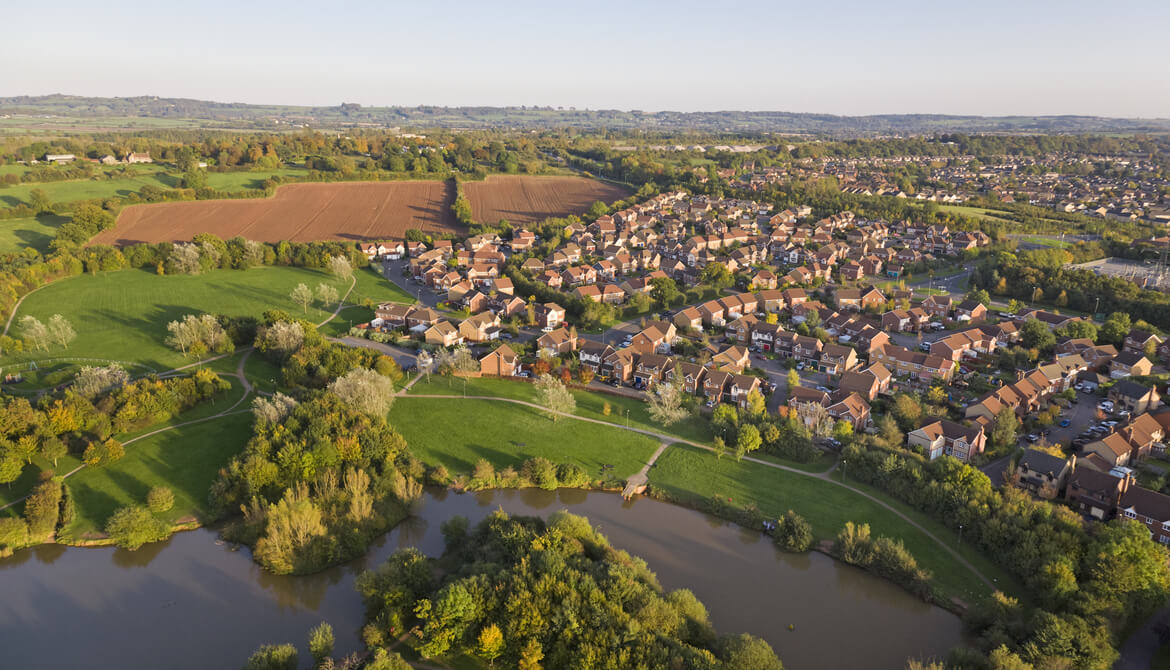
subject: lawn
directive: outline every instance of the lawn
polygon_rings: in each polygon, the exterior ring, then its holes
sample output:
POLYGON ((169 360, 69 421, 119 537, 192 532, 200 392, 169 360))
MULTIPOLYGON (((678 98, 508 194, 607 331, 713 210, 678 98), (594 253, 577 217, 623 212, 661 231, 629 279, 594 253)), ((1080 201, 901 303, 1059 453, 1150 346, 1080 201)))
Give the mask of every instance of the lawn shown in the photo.
POLYGON ((278 308, 319 323, 329 313, 314 306, 305 313, 289 299, 289 293, 299 282, 314 288, 318 283, 333 281, 330 275, 320 270, 286 267, 259 267, 247 270, 217 270, 199 276, 177 275, 162 276, 143 270, 129 270, 76 277, 55 282, 29 295, 22 304, 13 322, 13 335, 19 334, 19 319, 27 314, 46 322, 52 314, 64 314, 72 323, 79 336, 67 349, 55 348, 45 352, 27 352, 5 358, 4 363, 63 357, 88 357, 140 363, 161 371, 193 362, 164 344, 167 323, 189 314, 209 313, 259 317, 266 309, 278 308))
POLYGON ((677 444, 665 451, 649 473, 650 485, 665 491, 680 501, 696 503, 718 496, 737 506, 753 503, 767 516, 780 516, 790 509, 801 515, 811 524, 818 539, 832 539, 847 521, 868 523, 875 535, 883 535, 901 539, 920 564, 934 573, 934 582, 947 597, 958 597, 969 603, 989 595, 990 591, 978 578, 929 537, 888 510, 856 493, 821 479, 779 470, 748 462, 737 462, 732 458, 717 459, 711 453, 677 444))
POLYGON ((384 302, 393 302, 411 304, 416 303, 416 297, 408 293, 396 284, 385 278, 371 266, 355 270, 354 275, 357 281, 352 291, 347 299, 347 303, 360 305, 367 298, 376 304, 384 302))
POLYGON ((1073 246, 1071 243, 1064 240, 1032 235, 1034 236, 1024 236, 1019 238, 1020 242, 1024 242, 1052 248, 1058 248, 1063 249, 1073 246))
POLYGON ((625 478, 639 471, 660 444, 652 438, 601 425, 564 418, 555 422, 535 408, 487 400, 418 398, 404 397, 396 400, 389 416, 390 423, 405 437, 411 452, 429 464, 442 464, 455 473, 469 473, 477 460, 483 457, 498 467, 509 466, 518 467, 524 459, 540 456, 556 463, 574 463, 583 467, 590 475, 600 477, 610 474, 619 478, 625 478), (612 465, 612 469, 603 470, 603 465, 612 465))
MULTIPOLYGON (((665 427, 652 421, 649 416, 646 403, 640 399, 595 392, 577 390, 572 392, 577 400, 577 415, 620 425, 649 430, 701 443, 708 443, 713 437, 705 420, 697 417, 691 417, 681 422, 665 427), (603 414, 606 403, 611 407, 609 415, 603 414)), ((530 383, 486 377, 466 379, 466 394, 507 398, 533 402, 536 396, 535 388, 530 383)), ((423 380, 413 386, 410 393, 414 395, 442 395, 463 393, 463 379, 450 380, 434 374, 429 381, 423 380)))
MULTIPOLYGON (((58 215, 44 215, 36 217, 30 217, 0 220, 0 253, 17 251, 30 247, 42 252, 47 250, 51 241, 55 238, 59 227, 70 220, 70 217, 58 215)), ((0 191, 1 197, 4 191, 0 191)))
POLYGON ((253 171, 207 172, 207 185, 217 190, 228 192, 238 192, 248 190, 263 190, 263 182, 274 176, 291 177, 295 178, 306 175, 308 171, 301 168, 285 168, 257 170, 253 171))
POLYGON ((251 432, 252 414, 246 411, 167 431, 138 441, 126 447, 126 456, 115 463, 101 468, 85 468, 67 480, 75 499, 76 518, 61 534, 66 541, 80 539, 87 533, 99 531, 112 513, 121 506, 144 503, 148 491, 155 486, 168 486, 175 494, 175 506, 163 515, 169 522, 190 516, 199 517, 206 513, 207 494, 219 468, 223 467, 233 455, 241 451, 251 432))

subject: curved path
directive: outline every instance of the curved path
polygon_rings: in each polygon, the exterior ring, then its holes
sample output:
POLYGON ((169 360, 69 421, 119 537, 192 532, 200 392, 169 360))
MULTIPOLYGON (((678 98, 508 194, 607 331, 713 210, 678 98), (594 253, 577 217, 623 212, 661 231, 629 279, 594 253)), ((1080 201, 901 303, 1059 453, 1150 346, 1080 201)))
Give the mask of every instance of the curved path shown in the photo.
MULTIPOLYGON (((922 533, 936 543, 983 582, 989 589, 998 590, 997 586, 964 557, 928 530, 911 518, 888 503, 869 493, 832 478, 833 467, 822 473, 812 473, 744 455, 743 460, 756 464, 811 478, 819 479, 827 483, 844 488, 877 504, 889 511, 922 533)), ((490 396, 428 395, 407 395, 405 389, 396 394, 401 397, 451 399, 472 399, 505 402, 526 406, 548 413, 628 431, 648 436, 665 443, 679 443, 709 451, 716 452, 713 447, 677 437, 645 429, 630 427, 578 415, 554 411, 534 403, 520 400, 490 396)))

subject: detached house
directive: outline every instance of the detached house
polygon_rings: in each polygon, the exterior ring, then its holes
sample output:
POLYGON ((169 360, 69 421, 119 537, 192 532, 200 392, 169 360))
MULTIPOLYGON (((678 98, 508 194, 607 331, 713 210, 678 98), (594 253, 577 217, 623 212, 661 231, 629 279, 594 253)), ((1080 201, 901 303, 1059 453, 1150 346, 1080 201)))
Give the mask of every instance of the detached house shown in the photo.
POLYGON ((480 360, 480 370, 482 375, 498 376, 502 377, 515 375, 519 364, 519 359, 513 350, 505 344, 484 356, 480 360))
POLYGON ((963 462, 969 462, 971 458, 983 452, 987 440, 982 427, 969 427, 946 420, 937 420, 910 432, 907 437, 909 445, 921 447, 931 461, 943 455, 950 455, 963 462))

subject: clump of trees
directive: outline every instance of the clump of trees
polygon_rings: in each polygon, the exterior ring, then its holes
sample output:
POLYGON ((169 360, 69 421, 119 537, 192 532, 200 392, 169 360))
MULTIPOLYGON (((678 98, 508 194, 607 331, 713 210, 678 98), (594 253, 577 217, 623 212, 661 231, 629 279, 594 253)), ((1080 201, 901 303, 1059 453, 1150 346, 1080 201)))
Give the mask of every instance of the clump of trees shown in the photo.
POLYGON ((234 352, 234 342, 216 316, 208 314, 198 315, 188 314, 180 321, 172 321, 167 325, 168 335, 165 341, 167 345, 180 350, 183 354, 197 357, 210 352, 220 354, 234 352))
POLYGON ((838 535, 833 545, 833 554, 843 561, 864 568, 896 583, 924 600, 931 600, 934 596, 930 572, 920 567, 900 540, 883 537, 873 537, 867 523, 858 525, 848 521, 838 535))
POLYGON ((773 416, 768 415, 763 396, 757 392, 752 392, 744 409, 728 403, 716 407, 712 414, 711 425, 719 455, 727 453, 739 458, 758 449, 783 458, 805 463, 815 461, 821 453, 812 442, 812 435, 795 412, 788 412, 786 407, 780 407, 784 414, 773 416))
POLYGON ((587 488, 597 483, 584 468, 572 463, 555 464, 542 457, 533 457, 524 461, 518 470, 510 466, 498 469, 485 459, 477 461, 470 476, 466 478, 464 485, 468 490, 477 490, 501 488, 519 488, 536 487, 551 491, 560 488, 587 488))
POLYGON ((74 378, 73 389, 82 396, 91 400, 98 396, 123 387, 129 382, 129 375, 123 367, 115 362, 107 366, 98 367, 92 366, 82 367, 74 378))
POLYGON ((20 332, 24 342, 24 348, 40 351, 48 351, 51 347, 56 346, 67 349, 69 344, 76 338, 77 334, 71 323, 66 318, 59 314, 53 314, 45 324, 33 316, 27 315, 19 320, 20 332))
POLYGON ((145 544, 163 540, 170 535, 170 525, 155 516, 147 506, 133 505, 118 509, 106 522, 105 531, 112 541, 119 547, 133 551, 145 544))
POLYGON ((782 666, 766 642, 747 635, 719 637, 709 623, 706 608, 686 589, 665 593, 643 561, 615 548, 583 518, 559 511, 546 521, 528 517, 511 517, 498 510, 471 530, 464 519, 443 524, 446 548, 440 562, 449 568, 441 573, 414 548, 397 552, 378 569, 359 576, 357 587, 366 603, 368 622, 362 634, 369 647, 383 648, 391 644, 406 630, 418 631, 408 641, 423 658, 456 658, 469 655, 510 668, 631 667, 748 668, 778 670, 782 666), (567 635, 561 621, 590 621, 575 634, 567 635))

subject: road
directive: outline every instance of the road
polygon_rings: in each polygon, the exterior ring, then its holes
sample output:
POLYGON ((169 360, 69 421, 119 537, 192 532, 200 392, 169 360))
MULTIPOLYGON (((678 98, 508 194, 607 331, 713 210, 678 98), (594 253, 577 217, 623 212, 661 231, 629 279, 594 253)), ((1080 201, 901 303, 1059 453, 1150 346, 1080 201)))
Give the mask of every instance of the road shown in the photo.
POLYGON ((415 296, 416 300, 428 307, 435 308, 441 302, 446 301, 446 292, 437 293, 402 274, 409 266, 409 259, 403 259, 396 261, 384 261, 381 266, 382 273, 384 277, 410 295, 415 296))

